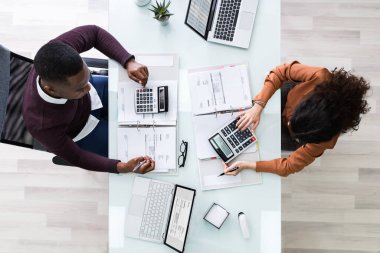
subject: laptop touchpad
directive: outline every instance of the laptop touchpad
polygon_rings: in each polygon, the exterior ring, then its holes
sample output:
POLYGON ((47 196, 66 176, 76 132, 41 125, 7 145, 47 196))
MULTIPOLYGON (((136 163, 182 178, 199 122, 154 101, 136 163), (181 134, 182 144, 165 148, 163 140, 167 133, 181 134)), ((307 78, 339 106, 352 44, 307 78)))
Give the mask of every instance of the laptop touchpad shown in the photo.
POLYGON ((246 30, 251 30, 253 24, 254 18, 254 13, 250 12, 242 11, 242 13, 240 15, 239 29, 246 30))
POLYGON ((138 195, 132 195, 128 212, 128 214, 139 217, 142 217, 143 215, 144 210, 145 206, 146 198, 138 195))

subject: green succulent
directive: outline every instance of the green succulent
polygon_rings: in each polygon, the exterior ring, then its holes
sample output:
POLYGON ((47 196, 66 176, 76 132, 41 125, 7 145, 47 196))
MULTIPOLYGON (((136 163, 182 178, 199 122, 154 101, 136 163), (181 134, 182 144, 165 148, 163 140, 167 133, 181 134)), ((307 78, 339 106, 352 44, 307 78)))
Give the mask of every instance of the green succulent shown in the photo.
POLYGON ((157 0, 156 1, 156 6, 152 5, 150 6, 154 9, 148 9, 153 12, 155 16, 153 17, 156 19, 161 21, 166 19, 170 17, 170 16, 175 14, 170 13, 168 9, 169 6, 171 2, 170 1, 166 4, 165 0, 161 3, 158 3, 157 0))

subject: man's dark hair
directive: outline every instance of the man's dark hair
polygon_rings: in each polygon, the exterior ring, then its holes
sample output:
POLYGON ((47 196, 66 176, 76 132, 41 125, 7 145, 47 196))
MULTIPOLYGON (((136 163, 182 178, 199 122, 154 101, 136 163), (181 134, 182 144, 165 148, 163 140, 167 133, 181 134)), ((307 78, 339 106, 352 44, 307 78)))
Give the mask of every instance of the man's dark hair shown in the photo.
POLYGON ((339 69, 335 68, 332 72, 332 76, 329 82, 318 85, 311 94, 302 101, 296 108, 290 121, 293 138, 297 138, 301 144, 310 143, 318 143, 330 140, 335 136, 341 133, 358 130, 361 119, 361 114, 367 113, 370 109, 365 98, 366 93, 370 88, 369 83, 361 77, 355 76, 343 69, 339 69))
POLYGON ((56 42, 50 42, 41 47, 37 53, 34 59, 34 64, 36 71, 40 78, 49 81, 54 81, 65 82, 68 77, 78 74, 82 70, 83 66, 83 61, 77 51, 76 51, 68 45, 64 44, 65 43, 54 41, 56 42))

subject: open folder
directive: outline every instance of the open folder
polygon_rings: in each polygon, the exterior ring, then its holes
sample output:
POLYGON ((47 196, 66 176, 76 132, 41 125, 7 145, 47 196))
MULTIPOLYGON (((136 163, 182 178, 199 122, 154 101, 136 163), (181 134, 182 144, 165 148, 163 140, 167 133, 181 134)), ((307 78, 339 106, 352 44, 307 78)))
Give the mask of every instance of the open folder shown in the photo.
POLYGON ((120 75, 119 79, 118 92, 118 159, 126 161, 139 156, 148 155, 157 163, 153 173, 177 174, 177 114, 178 102, 177 98, 178 90, 178 56, 173 54, 156 54, 154 55, 137 55, 136 58, 140 60, 140 63, 147 65, 149 69, 149 80, 145 87, 152 88, 160 86, 168 86, 169 103, 168 112, 154 113, 136 114, 135 109, 135 90, 142 86, 130 80, 126 73, 120 75))
MULTIPOLYGON (((250 87, 249 83, 248 68, 246 64, 235 64, 233 65, 227 65, 189 70, 188 77, 192 106, 192 118, 196 140, 196 146, 200 178, 202 190, 207 190, 231 187, 250 184, 257 184, 262 182, 261 178, 261 174, 253 171, 243 172, 236 177, 228 176, 217 177, 216 174, 223 172, 223 165, 216 152, 212 147, 208 139, 222 126, 236 118, 242 110, 249 109, 252 105, 250 87)), ((255 161, 259 160, 258 143, 244 151, 244 153, 231 162, 242 160, 255 161)))

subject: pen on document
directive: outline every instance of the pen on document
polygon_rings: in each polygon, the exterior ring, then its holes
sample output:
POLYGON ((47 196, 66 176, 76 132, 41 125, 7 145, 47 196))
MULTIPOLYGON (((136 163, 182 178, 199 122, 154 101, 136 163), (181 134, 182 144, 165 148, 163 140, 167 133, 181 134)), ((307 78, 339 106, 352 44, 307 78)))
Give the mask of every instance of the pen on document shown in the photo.
POLYGON ((146 163, 146 160, 143 161, 136 165, 132 171, 133 172, 134 172, 139 169, 142 165, 146 163))
MULTIPOLYGON (((240 167, 235 167, 229 171, 227 172, 232 172, 238 170, 239 168, 240 167)), ((222 172, 219 176, 218 174, 218 177, 221 176, 225 175, 224 171, 223 174, 222 172)))

